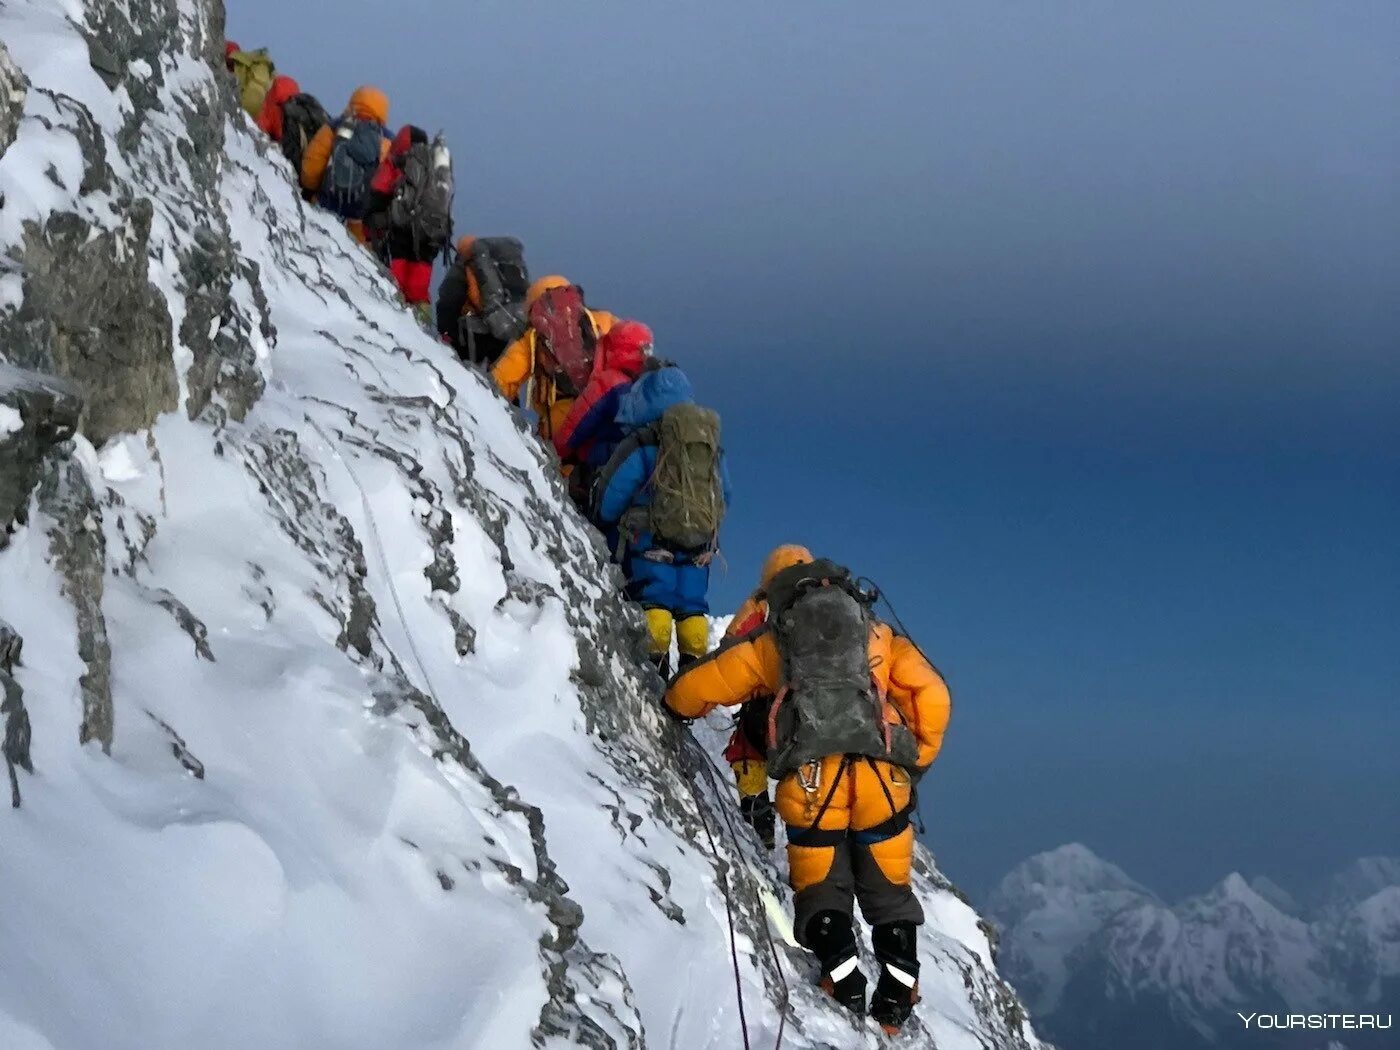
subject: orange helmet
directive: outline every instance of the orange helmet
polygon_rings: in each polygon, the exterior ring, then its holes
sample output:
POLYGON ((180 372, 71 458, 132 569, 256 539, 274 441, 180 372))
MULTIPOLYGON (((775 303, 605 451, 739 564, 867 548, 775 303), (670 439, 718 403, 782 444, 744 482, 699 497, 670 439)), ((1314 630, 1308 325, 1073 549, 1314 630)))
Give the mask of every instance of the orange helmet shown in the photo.
POLYGON ((778 547, 771 552, 764 564, 760 581, 760 588, 766 587, 777 574, 793 566, 813 563, 814 557, 809 549, 801 545, 787 544, 778 547))
POLYGON ((468 255, 471 251, 477 237, 470 235, 463 235, 456 243, 455 247, 458 254, 462 256, 468 255))
POLYGON ((350 99, 349 110, 356 118, 375 121, 380 124, 388 124, 390 105, 387 95, 381 90, 368 84, 356 88, 350 99))
POLYGON ((557 275, 549 275, 537 279, 530 287, 527 293, 526 300, 527 308, 531 306, 547 292, 557 288, 569 287, 572 283, 567 278, 557 275))

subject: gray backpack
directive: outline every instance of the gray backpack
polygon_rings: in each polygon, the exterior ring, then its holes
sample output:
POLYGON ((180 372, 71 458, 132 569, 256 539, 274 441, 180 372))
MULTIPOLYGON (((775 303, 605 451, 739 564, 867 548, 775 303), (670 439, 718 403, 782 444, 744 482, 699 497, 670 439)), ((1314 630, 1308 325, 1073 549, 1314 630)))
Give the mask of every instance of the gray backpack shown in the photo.
POLYGON ((810 564, 794 566, 777 575, 767 587, 769 618, 782 657, 784 685, 769 715, 768 757, 770 777, 781 778, 809 762, 833 755, 861 755, 909 767, 917 764, 918 744, 906 726, 886 724, 884 699, 873 680, 869 651, 873 597, 860 590, 846 568, 821 558, 810 564))
POLYGON ((445 248, 452 234, 452 215, 455 187, 451 155, 442 136, 438 135, 431 143, 415 143, 409 148, 402 162, 403 175, 389 208, 390 227, 410 235, 415 251, 430 257, 445 248))
POLYGON ((685 551, 712 550, 717 544, 719 528, 726 510, 720 471, 720 420, 715 411, 688 403, 668 407, 657 426, 659 443, 649 515, 652 534, 668 546, 685 551))

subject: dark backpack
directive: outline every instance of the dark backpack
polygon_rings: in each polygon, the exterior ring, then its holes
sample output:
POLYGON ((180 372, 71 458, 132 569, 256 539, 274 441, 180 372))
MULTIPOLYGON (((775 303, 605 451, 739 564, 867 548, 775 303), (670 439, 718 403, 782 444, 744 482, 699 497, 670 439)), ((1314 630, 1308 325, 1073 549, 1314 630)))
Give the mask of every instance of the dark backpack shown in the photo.
POLYGON ((522 305, 530 284, 529 272, 524 259, 523 246, 519 240, 509 237, 475 238, 466 265, 470 267, 480 294, 480 303, 474 304, 494 337, 507 344, 519 338, 528 326, 522 305))
POLYGON ((917 763, 918 745, 908 727, 886 723, 884 698, 876 687, 870 662, 869 644, 874 596, 861 590, 845 567, 821 558, 810 564, 794 566, 776 575, 767 588, 769 619, 782 659, 783 685, 769 712, 768 755, 770 777, 781 778, 810 762, 832 755, 857 755, 886 760, 910 768, 917 763))
POLYGON ((720 468, 720 418, 713 410, 689 403, 680 403, 667 408, 656 427, 658 436, 656 467, 651 479, 652 493, 649 514, 650 529, 654 536, 668 546, 683 551, 713 550, 717 544, 719 528, 726 510, 720 468))
POLYGON ((434 255, 445 247, 451 236, 454 181, 451 155, 440 134, 432 143, 414 143, 403 157, 402 165, 403 173, 389 207, 388 216, 390 227, 411 237, 415 251, 422 257, 434 255))
POLYGON ((324 207, 347 220, 363 219, 368 201, 371 183, 380 163, 384 129, 376 122, 355 118, 345 118, 335 127, 335 137, 317 201, 324 207))
POLYGON ((283 131, 280 145, 283 153, 299 176, 306 147, 320 129, 330 123, 329 115, 316 98, 309 94, 303 93, 290 98, 283 106, 283 131))
POLYGON ((528 318, 537 335, 537 356, 542 358, 560 394, 565 397, 576 397, 586 384, 591 374, 597 338, 581 292, 577 287, 571 285, 551 289, 542 294, 529 309, 528 318))

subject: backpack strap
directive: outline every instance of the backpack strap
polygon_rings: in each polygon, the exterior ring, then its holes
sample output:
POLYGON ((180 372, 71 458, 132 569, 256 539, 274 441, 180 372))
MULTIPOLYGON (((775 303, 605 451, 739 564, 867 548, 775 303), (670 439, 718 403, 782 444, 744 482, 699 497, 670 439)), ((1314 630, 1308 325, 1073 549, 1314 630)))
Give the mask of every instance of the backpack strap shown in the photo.
POLYGON ((624 438, 600 472, 594 483, 595 498, 591 510, 591 516, 597 518, 603 497, 617 473, 631 455, 649 444, 654 444, 659 440, 650 427, 643 427, 624 438))
POLYGON ((792 688, 792 682, 784 684, 775 696, 769 710, 767 725, 767 735, 766 742, 768 752, 774 750, 777 745, 778 721, 779 711, 790 693, 792 688))

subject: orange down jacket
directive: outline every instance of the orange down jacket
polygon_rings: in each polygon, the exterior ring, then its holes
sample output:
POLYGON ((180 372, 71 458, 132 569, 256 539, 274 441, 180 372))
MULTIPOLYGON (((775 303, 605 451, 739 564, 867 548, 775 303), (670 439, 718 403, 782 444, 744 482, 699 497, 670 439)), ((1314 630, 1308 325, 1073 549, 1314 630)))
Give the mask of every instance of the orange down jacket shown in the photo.
MULTIPOLYGON (((932 763, 940 750, 951 709, 949 690, 939 674, 908 639, 895 634, 886 624, 876 623, 870 630, 869 652, 872 677, 885 698, 885 718, 891 725, 903 724, 911 730, 919 746, 916 768, 922 770, 932 763)), ((679 674, 668 687, 664 701, 678 716, 700 718, 718 706, 733 706, 760 696, 776 694, 783 685, 783 661, 773 629, 766 627, 723 646, 679 674)))
MULTIPOLYGON (((320 128, 307 145, 302 159, 301 184, 306 191, 314 193, 320 190, 335 141, 336 126, 334 122, 320 128)), ((386 125, 389 117, 389 102, 386 95, 377 88, 362 85, 352 95, 344 116, 362 120, 369 120, 381 125, 386 125)), ((390 142, 386 137, 381 144, 380 158, 381 162, 389 156, 390 142)))

